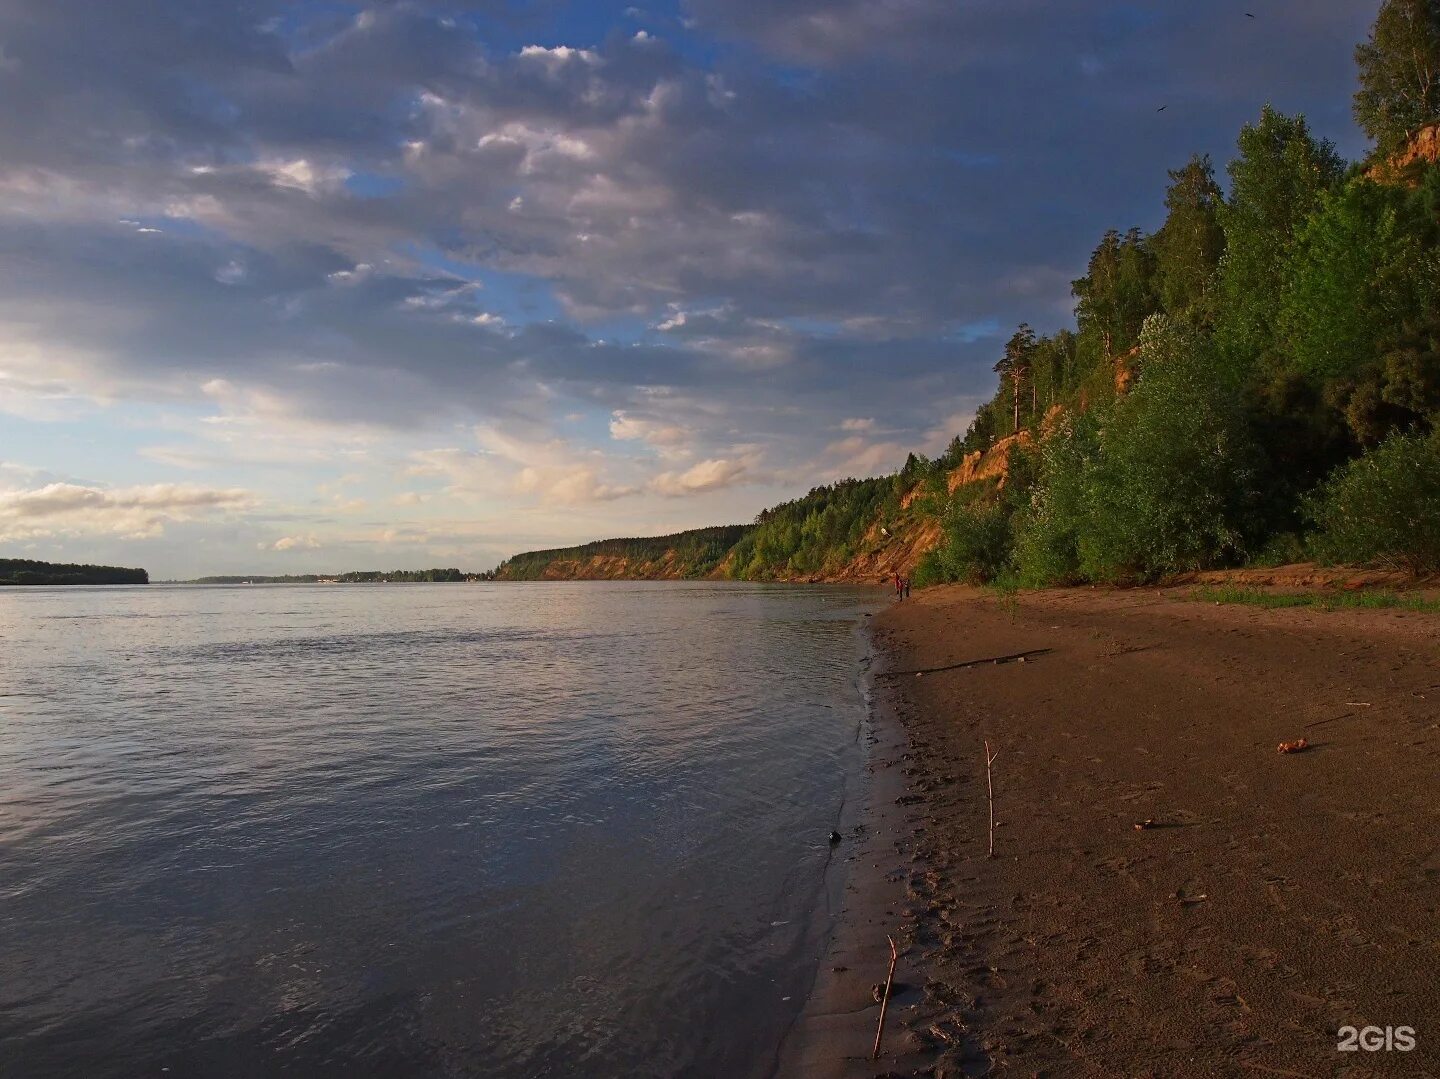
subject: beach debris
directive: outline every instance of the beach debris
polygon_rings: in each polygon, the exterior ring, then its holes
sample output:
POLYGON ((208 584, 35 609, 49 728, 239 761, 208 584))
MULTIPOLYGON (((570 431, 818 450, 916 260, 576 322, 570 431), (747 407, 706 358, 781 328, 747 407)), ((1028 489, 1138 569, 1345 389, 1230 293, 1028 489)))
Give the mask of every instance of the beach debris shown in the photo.
POLYGON ((1182 906, 1194 905, 1207 900, 1208 894, 1202 893, 1187 895, 1180 891, 1172 893, 1172 898, 1176 899, 1182 906))
POLYGON ((841 973, 846 972, 850 969, 844 965, 836 965, 832 967, 832 971, 836 973, 841 973))
POLYGON ((896 678, 905 676, 941 673, 986 665, 1001 665, 1048 654, 1054 650, 1048 648, 1041 648, 1008 655, 959 662, 943 666, 914 670, 886 671, 877 673, 876 678, 896 678))
POLYGON ((880 1053, 888 1004, 894 983, 894 975, 896 964, 898 960, 898 950, 892 936, 887 935, 891 955, 887 975, 879 1001, 881 1006, 876 1035, 870 1059, 878 1059, 880 1053))
POLYGON ((832 845, 839 844, 843 838, 839 832, 835 830, 831 830, 829 837, 829 843, 832 845))
POLYGON ((926 1032, 932 1040, 945 1044, 956 1044, 961 1040, 962 1034, 953 1024, 947 1023, 943 1025, 938 1023, 930 1026, 926 1032))
POLYGON ((987 788, 989 808, 989 846, 988 857, 994 858, 994 834, 996 826, 994 811, 994 801, 992 765, 998 757, 998 750, 992 753, 987 739, 984 743, 987 777, 987 788))
POLYGON ((1135 823, 1133 826, 1135 830, 1140 831, 1153 829, 1157 826, 1155 819, 1147 819, 1135 823))
POLYGON ((1309 742, 1303 737, 1293 741, 1285 741, 1280 743, 1277 747, 1277 752, 1281 754, 1288 754, 1301 752, 1309 748, 1309 742))

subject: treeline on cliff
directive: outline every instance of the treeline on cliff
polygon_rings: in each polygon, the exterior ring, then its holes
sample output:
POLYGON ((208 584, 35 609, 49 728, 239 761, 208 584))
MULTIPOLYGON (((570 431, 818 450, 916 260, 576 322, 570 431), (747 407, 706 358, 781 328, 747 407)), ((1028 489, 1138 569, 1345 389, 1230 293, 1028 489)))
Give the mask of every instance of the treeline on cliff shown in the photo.
POLYGON ((926 464, 913 454, 905 468, 896 475, 859 480, 853 478, 814 488, 804 496, 760 512, 754 527, 737 544, 727 565, 731 578, 752 580, 820 576, 839 572, 859 553, 885 539, 880 530, 890 531, 901 516, 903 495, 915 484, 926 464))
POLYGON ((145 569, 81 564, 59 564, 23 559, 0 559, 0 585, 122 585, 149 584, 148 575, 145 569))
POLYGON ((1198 155, 1170 174, 1164 224, 1151 235, 1136 229, 1106 231, 1074 287, 1075 327, 1042 337, 1024 324, 1010 337, 996 366, 1000 386, 951 454, 985 451, 1012 436, 1004 482, 963 486, 942 503, 945 541, 921 563, 918 580, 1003 580, 1024 586, 1087 581, 1136 581, 1199 568, 1310 559, 1398 566, 1417 572, 1440 570, 1440 174, 1431 154, 1406 151, 1434 137, 1440 106, 1440 4, 1432 0, 1387 0, 1357 58, 1360 77, 1355 116, 1376 147, 1369 161, 1349 165, 1299 117, 1267 109, 1240 132, 1223 188, 1209 159, 1198 155))
POLYGON ((497 580, 538 580, 555 574, 562 565, 582 576, 600 560, 617 560, 623 563, 629 576, 666 576, 680 578, 698 578, 710 575, 753 527, 747 524, 704 528, 659 537, 607 539, 573 547, 521 553, 501 563, 493 573, 497 580))

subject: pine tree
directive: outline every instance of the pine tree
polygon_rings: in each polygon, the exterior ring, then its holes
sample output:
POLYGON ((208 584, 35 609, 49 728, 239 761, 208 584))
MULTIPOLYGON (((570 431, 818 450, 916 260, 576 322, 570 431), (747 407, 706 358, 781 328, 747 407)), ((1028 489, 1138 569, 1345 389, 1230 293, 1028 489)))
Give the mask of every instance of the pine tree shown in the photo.
POLYGON ((1033 356, 1036 345, 1035 331, 1027 324, 1022 324, 1006 345, 1004 355, 994 368, 1001 378, 1010 382, 1013 406, 1013 422, 1012 433, 1020 431, 1020 404, 1023 384, 1033 377, 1033 356))
POLYGON ((1370 38, 1356 48, 1355 57, 1359 72, 1360 87, 1354 97, 1354 113, 1358 124, 1375 142, 1379 153, 1390 154, 1400 148, 1424 126, 1440 120, 1440 0, 1385 0, 1375 21, 1370 38))

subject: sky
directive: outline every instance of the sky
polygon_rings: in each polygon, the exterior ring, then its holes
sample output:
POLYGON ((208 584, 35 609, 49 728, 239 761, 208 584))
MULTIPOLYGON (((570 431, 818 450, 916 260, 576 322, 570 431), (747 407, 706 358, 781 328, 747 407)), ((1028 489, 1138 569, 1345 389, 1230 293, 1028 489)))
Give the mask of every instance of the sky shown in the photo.
POLYGON ((1240 127, 1266 104, 1303 114, 1350 159, 1367 150, 1350 117, 1354 45, 1365 36, 1379 0, 1070 0, 673 0, 663 3, 201 0, 0 0, 0 556, 145 566, 155 578, 450 566, 481 570, 520 550, 750 520, 762 508, 836 479, 894 471, 910 450, 939 453, 994 390, 993 363, 1019 321, 1052 331, 1071 320, 1070 286, 1105 229, 1160 224, 1167 172, 1201 151, 1223 168, 1240 127))

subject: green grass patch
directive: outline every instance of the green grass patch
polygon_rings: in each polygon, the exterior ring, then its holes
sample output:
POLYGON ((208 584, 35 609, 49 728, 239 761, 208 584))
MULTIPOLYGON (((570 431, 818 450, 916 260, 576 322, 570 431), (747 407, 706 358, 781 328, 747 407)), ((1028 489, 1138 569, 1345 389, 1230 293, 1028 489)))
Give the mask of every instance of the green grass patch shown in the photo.
POLYGON ((1419 594, 1382 590, 1364 590, 1340 592, 1281 592, 1241 588, 1233 585, 1214 588, 1200 588, 1191 593, 1191 599, 1221 604, 1241 604, 1269 609, 1292 608, 1309 608, 1329 611, 1349 609, 1392 609, 1440 614, 1440 599, 1429 599, 1419 594))

